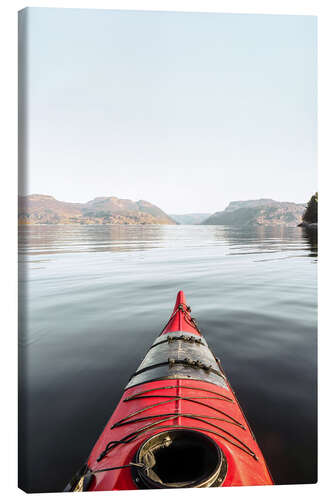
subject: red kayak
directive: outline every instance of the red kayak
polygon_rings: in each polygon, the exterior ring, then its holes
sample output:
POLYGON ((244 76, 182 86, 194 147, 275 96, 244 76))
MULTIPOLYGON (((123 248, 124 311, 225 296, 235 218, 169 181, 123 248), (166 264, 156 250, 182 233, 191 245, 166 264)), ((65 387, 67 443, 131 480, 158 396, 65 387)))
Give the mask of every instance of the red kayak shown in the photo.
POLYGON ((209 348, 197 325, 185 300, 184 293, 180 291, 172 314, 167 324, 150 348, 136 372, 132 374, 118 405, 91 452, 87 462, 68 484, 65 491, 80 491, 121 490, 163 488, 218 487, 250 485, 272 485, 273 481, 259 447, 218 359, 209 348))

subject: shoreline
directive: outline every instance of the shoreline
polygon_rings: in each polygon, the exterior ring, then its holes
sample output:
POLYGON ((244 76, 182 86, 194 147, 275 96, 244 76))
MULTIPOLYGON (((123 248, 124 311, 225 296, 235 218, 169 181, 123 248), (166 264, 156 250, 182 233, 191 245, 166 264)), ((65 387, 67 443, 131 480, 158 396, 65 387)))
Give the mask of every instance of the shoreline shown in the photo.
POLYGON ((298 225, 298 227, 302 227, 313 231, 317 231, 318 229, 318 223, 311 223, 304 221, 298 225))

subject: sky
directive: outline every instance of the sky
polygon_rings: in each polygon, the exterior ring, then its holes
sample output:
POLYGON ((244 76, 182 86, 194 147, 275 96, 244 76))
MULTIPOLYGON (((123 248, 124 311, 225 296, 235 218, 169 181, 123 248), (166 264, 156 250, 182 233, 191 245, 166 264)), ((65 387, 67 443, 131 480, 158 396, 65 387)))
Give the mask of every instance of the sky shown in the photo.
POLYGON ((24 121, 23 162, 26 173, 19 194, 49 194, 62 201, 85 202, 99 196, 114 196, 136 200, 143 199, 155 204, 168 213, 214 212, 224 209, 230 201, 266 198, 305 203, 317 189, 317 115, 317 87, 316 18, 311 16, 153 12, 71 9, 30 8, 23 12, 22 56, 26 59, 21 73, 25 100, 22 116, 24 121))

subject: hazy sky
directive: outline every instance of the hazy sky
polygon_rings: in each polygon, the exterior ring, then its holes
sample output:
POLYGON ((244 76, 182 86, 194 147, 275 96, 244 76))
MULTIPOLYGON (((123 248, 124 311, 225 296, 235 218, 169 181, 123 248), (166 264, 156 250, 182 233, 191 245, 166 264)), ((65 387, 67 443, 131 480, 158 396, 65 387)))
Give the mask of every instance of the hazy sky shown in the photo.
POLYGON ((26 193, 50 194, 61 200, 84 202, 98 196, 111 196, 150 201, 169 213, 212 212, 223 209, 229 201, 268 197, 283 201, 305 202, 317 188, 316 153, 316 18, 303 16, 178 13, 32 8, 26 11, 28 68, 27 73, 27 114, 28 136, 26 155, 28 174, 26 193))

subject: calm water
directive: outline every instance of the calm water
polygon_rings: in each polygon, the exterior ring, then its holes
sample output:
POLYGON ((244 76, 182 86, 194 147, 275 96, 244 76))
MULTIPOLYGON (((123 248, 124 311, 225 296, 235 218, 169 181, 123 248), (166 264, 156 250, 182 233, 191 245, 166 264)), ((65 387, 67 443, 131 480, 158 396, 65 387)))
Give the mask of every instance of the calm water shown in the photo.
POLYGON ((20 323, 19 341, 20 365, 20 487, 31 492, 61 491, 74 472, 82 465, 120 398, 128 379, 170 315, 178 290, 183 289, 202 330, 213 351, 219 357, 258 440, 277 484, 316 482, 317 429, 316 368, 316 275, 317 245, 301 228, 280 228, 237 229, 218 226, 31 226, 20 228, 20 323))

